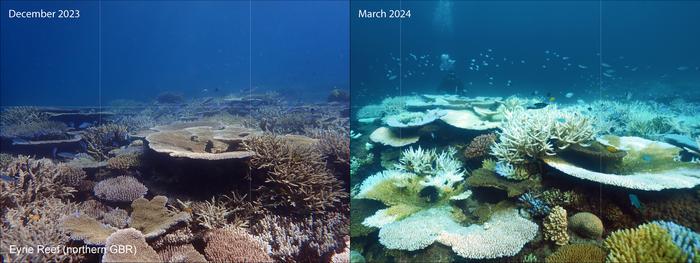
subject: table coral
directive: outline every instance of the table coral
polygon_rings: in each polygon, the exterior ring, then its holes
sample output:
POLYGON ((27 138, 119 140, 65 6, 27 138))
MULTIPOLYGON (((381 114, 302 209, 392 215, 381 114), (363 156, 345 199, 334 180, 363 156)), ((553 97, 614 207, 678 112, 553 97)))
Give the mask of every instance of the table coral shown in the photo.
POLYGON ((128 246, 138 253, 120 253, 115 249, 106 249, 101 262, 160 262, 161 260, 155 250, 146 243, 144 235, 139 231, 133 228, 128 228, 117 231, 109 236, 106 241, 105 247, 115 247, 120 246, 124 247, 128 246))
POLYGON ((186 222, 190 220, 191 216, 189 213, 183 212, 174 212, 169 210, 164 206, 167 202, 168 198, 164 196, 155 196, 151 201, 144 198, 139 198, 133 201, 131 206, 133 210, 128 221, 129 226, 143 232, 145 236, 149 238, 158 236, 164 234, 169 227, 181 222, 186 222))

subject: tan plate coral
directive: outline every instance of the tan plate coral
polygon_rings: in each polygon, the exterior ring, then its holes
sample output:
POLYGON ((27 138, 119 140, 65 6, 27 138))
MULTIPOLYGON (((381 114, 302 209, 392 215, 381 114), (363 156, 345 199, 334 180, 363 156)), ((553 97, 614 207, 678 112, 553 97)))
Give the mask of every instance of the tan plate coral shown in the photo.
POLYGON ((616 149, 623 150, 628 153, 623 157, 619 173, 605 173, 593 171, 576 165, 559 157, 551 156, 542 158, 548 165, 564 173, 578 178, 615 186, 648 191, 658 191, 666 189, 677 189, 692 188, 700 183, 700 165, 678 161, 676 157, 681 149, 666 143, 652 141, 636 137, 605 136, 597 141, 616 149))
POLYGON ((151 134, 146 137, 150 148, 156 152, 166 154, 172 157, 207 160, 243 159, 251 156, 255 153, 243 149, 242 144, 248 137, 259 133, 259 131, 251 129, 238 127, 227 127, 223 129, 217 129, 207 126, 200 126, 198 127, 191 127, 178 130, 167 130, 151 134))

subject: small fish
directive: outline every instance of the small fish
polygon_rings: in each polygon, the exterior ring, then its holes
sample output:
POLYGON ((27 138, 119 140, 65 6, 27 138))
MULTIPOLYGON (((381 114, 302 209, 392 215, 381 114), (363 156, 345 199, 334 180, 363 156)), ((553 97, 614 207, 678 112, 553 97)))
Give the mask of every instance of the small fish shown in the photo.
POLYGON ((553 97, 549 97, 548 101, 549 99, 549 102, 553 102, 557 99, 556 98, 552 96, 553 97))
POLYGON ((637 195, 634 194, 630 194, 628 195, 631 203, 634 207, 638 209, 642 209, 642 204, 639 199, 637 195))
POLYGON ((395 75, 393 75, 388 78, 389 80, 393 80, 397 78, 397 76, 395 75))
POLYGON ((561 123, 565 123, 566 121, 566 119, 564 118, 558 118, 557 121, 561 123))
POLYGON ((642 158, 643 161, 648 163, 652 161, 653 159, 653 157, 649 155, 643 155, 642 158))
POLYGON ((65 159, 73 159, 75 158, 75 154, 68 152, 61 152, 57 153, 57 156, 65 159))
POLYGON ((676 69, 680 71, 684 71, 688 69, 688 67, 686 66, 681 66, 677 68, 676 69))
POLYGON ((607 73, 603 73, 603 75, 609 78, 612 78, 614 76, 610 74, 606 72, 607 73))
POLYGON ((540 103, 536 103, 525 108, 530 109, 541 109, 547 106, 549 104, 541 102, 540 103))
POLYGON ((205 88, 204 90, 203 88, 201 92, 204 93, 208 92, 209 90, 205 88))
POLYGON ((601 66, 604 67, 608 68, 612 66, 606 63, 601 63, 601 66))
POLYGON ((91 124, 87 122, 82 122, 79 126, 78 128, 81 129, 85 129, 91 126, 91 124))
POLYGON ((562 57, 562 60, 567 60, 570 58, 568 57, 564 56, 566 57, 562 57))
POLYGON ((570 92, 569 92, 565 94, 565 97, 568 98, 572 98, 574 95, 574 93, 570 92))

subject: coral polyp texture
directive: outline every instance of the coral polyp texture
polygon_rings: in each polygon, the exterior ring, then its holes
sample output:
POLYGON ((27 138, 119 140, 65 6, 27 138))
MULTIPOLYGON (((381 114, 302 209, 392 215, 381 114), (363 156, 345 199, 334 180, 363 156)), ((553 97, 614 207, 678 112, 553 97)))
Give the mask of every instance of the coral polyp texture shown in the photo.
POLYGON ((612 262, 694 262, 699 254, 698 243, 698 234, 693 232, 688 229, 673 223, 657 221, 641 225, 633 229, 629 229, 619 230, 612 233, 606 238, 603 244, 610 252, 607 257, 607 261, 612 262))
POLYGON ((112 178, 106 179, 97 183, 94 188, 94 192, 95 196, 108 201, 126 202, 130 202, 142 197, 147 193, 148 189, 134 177, 130 176, 120 176, 112 178))

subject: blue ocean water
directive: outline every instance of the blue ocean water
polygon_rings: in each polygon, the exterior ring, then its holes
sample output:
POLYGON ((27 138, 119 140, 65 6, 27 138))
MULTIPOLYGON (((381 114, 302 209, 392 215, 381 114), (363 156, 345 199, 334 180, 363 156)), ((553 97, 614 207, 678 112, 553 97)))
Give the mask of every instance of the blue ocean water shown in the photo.
POLYGON ((348 3, 344 1, 317 2, 313 1, 213 1, 204 3, 187 1, 2 1, 0 62, 2 67, 0 101, 3 106, 22 105, 61 106, 97 106, 118 99, 149 101, 162 92, 175 92, 189 98, 205 96, 224 96, 252 88, 256 92, 275 91, 285 94, 290 100, 321 101, 335 87, 347 90, 349 41, 348 28, 348 3), (9 9, 20 10, 37 10, 80 9, 80 19, 9 19, 7 13, 9 9))
POLYGON ((634 99, 669 99, 672 95, 698 100, 700 87, 700 51, 695 47, 700 46, 700 30, 696 26, 700 20, 696 14, 700 11, 700 3, 693 1, 432 1, 353 1, 351 5, 352 90, 354 101, 360 104, 381 99, 377 92, 390 95, 434 92, 450 71, 464 84, 458 94, 469 96, 497 96, 550 94, 559 100, 568 92, 575 93, 570 100, 623 97, 630 93, 634 99), (411 9, 412 17, 401 19, 361 19, 357 17, 359 9, 381 9, 411 9), (439 66, 442 53, 455 61, 453 70, 441 71, 439 66))

